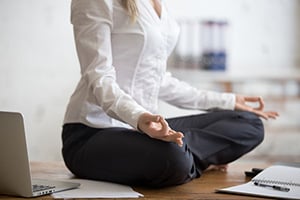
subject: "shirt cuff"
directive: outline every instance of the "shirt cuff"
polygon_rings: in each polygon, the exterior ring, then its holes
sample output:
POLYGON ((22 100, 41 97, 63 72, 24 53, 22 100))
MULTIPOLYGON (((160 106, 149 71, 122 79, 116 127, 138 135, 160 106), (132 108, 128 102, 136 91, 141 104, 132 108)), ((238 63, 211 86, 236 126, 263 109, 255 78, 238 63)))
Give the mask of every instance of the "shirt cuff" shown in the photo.
POLYGON ((143 109, 137 109, 139 110, 134 110, 131 114, 131 116, 126 119, 126 122, 130 125, 137 130, 138 130, 138 122, 139 118, 142 114, 147 113, 147 111, 143 109))
POLYGON ((235 109, 236 99, 236 95, 231 93, 222 93, 221 96, 222 101, 221 106, 222 109, 234 110, 235 109))

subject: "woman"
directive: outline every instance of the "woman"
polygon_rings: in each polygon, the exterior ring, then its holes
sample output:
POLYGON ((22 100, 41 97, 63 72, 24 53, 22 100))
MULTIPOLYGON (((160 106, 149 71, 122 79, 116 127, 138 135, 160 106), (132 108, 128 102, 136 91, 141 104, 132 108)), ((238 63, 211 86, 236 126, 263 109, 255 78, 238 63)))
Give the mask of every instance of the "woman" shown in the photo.
POLYGON ((81 78, 70 100, 65 117, 62 136, 63 142, 63 156, 67 167, 77 176, 83 178, 115 182, 130 185, 141 185, 155 187, 161 187, 182 184, 200 176, 204 171, 212 167, 226 169, 227 164, 237 159, 257 146, 263 139, 263 125, 258 116, 265 118, 276 118, 277 112, 265 112, 263 98, 199 90, 172 77, 170 73, 166 73, 166 61, 177 41, 179 30, 174 20, 169 16, 164 4, 158 0, 72 0, 71 20, 74 27, 74 33, 77 51, 81 68, 81 78), (159 98, 173 105, 184 108, 203 110, 219 109, 210 113, 167 119, 157 114, 157 104, 159 98), (259 103, 259 108, 253 108, 246 105, 247 101, 259 103))

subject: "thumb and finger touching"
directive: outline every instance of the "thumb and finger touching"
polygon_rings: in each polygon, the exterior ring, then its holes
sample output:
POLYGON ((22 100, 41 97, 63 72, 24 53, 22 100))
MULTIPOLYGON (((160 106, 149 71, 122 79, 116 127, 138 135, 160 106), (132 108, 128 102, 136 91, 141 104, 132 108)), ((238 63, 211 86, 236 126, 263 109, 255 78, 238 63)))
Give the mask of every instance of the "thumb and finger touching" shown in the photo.
POLYGON ((267 120, 268 118, 276 119, 279 115, 277 112, 273 111, 264 111, 264 109, 265 105, 262 97, 254 97, 237 95, 236 98, 236 102, 235 109, 238 110, 247 111, 252 112, 263 118, 267 120), (249 103, 258 103, 258 106, 256 107, 253 105, 249 105, 249 103))
POLYGON ((138 124, 138 128, 145 133, 151 137, 157 139, 169 142, 174 142, 180 146, 182 146, 183 142, 182 143, 183 134, 179 132, 172 130, 169 126, 167 122, 162 116, 158 115, 153 115, 148 113, 144 113, 140 118, 138 124))

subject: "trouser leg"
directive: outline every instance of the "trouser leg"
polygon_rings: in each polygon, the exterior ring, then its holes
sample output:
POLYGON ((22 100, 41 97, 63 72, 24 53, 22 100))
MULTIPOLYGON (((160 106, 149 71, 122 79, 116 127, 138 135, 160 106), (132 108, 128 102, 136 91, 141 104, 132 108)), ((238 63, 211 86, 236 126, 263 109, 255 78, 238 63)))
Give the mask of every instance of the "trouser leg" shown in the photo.
POLYGON ((218 111, 205 114, 191 116, 168 119, 169 126, 178 131, 182 131, 185 135, 184 140, 194 157, 197 169, 200 173, 210 165, 226 164, 235 160, 250 151, 263 141, 264 133, 264 129, 261 120, 255 115, 248 112, 226 111, 218 111))
POLYGON ((188 148, 182 148, 175 144, 154 139, 151 138, 145 134, 142 134, 136 131, 122 128, 94 129, 81 125, 71 125, 64 126, 63 139, 63 153, 66 165, 77 176, 83 178, 107 181, 130 185, 143 185, 155 187, 161 187, 181 184, 189 181, 197 176, 192 155, 188 148))

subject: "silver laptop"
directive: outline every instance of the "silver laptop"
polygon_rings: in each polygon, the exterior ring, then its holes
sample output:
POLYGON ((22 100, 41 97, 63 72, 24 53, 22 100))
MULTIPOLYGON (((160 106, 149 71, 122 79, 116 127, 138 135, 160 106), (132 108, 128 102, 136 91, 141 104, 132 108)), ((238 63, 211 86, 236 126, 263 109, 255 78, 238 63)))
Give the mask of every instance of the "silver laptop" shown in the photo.
POLYGON ((80 184, 77 183, 47 180, 35 180, 31 178, 30 168, 27 149, 25 132, 24 121, 22 114, 17 112, 6 112, 0 111, 0 194, 19 196, 26 197, 31 197, 49 194, 55 192, 71 189, 77 188, 80 184))

